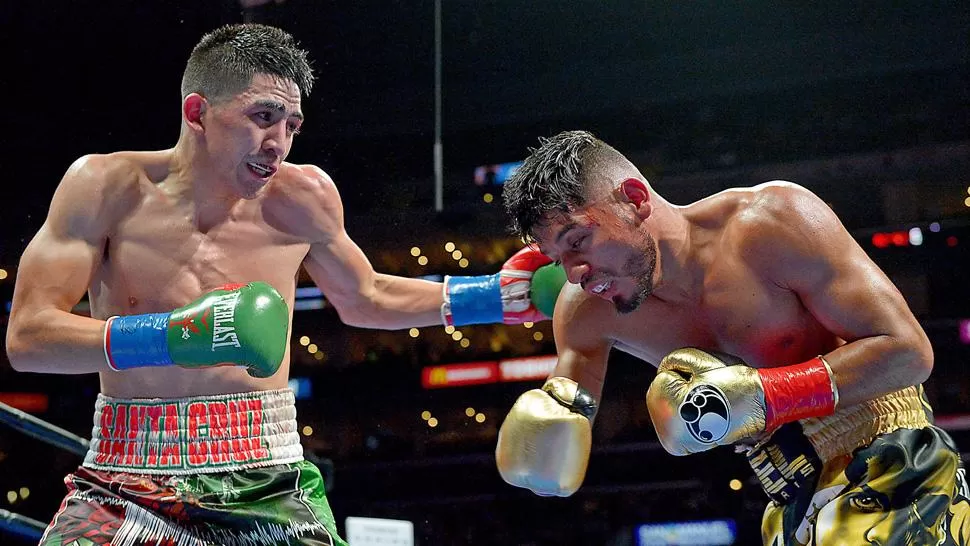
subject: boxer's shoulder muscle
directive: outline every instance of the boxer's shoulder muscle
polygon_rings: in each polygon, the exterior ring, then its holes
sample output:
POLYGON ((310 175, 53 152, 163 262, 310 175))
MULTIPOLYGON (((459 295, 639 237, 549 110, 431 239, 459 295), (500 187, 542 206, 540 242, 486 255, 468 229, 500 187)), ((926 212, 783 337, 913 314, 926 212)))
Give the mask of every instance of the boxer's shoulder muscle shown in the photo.
POLYGON ((145 175, 143 167, 124 153, 90 154, 77 158, 68 168, 56 189, 52 200, 50 214, 53 220, 60 220, 69 232, 105 231, 124 214, 132 209, 141 196, 140 184, 145 175))
POLYGON ((750 264, 772 270, 782 267, 802 268, 811 265, 797 260, 800 255, 809 261, 824 256, 821 247, 834 244, 844 245, 846 233, 834 211, 819 197, 804 187, 792 183, 776 181, 763 184, 754 188, 750 199, 738 212, 728 227, 732 243, 737 245, 739 255, 750 264), (780 260, 778 256, 785 256, 788 260, 780 260))
POLYGON ((607 349, 612 345, 613 335, 617 329, 618 316, 611 304, 603 299, 591 296, 576 284, 568 283, 563 286, 556 307, 553 324, 557 345, 580 351, 607 349))
POLYGON ((284 163, 269 187, 264 204, 268 216, 275 224, 294 235, 301 237, 310 243, 324 242, 342 233, 344 228, 342 203, 337 187, 328 174, 318 167, 311 165, 299 165, 284 163))

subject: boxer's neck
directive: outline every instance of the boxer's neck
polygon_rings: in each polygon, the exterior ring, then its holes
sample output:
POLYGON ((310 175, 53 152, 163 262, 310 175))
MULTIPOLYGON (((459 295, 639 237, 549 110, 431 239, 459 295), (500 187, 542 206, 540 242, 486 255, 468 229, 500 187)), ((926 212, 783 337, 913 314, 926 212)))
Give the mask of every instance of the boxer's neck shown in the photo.
POLYGON ((191 202, 195 211, 196 221, 200 226, 216 224, 225 219, 233 207, 243 199, 236 191, 232 184, 233 173, 219 172, 210 156, 198 140, 191 135, 183 134, 173 152, 171 175, 168 182, 169 189, 182 200, 191 202))
POLYGON ((681 302, 696 298, 698 281, 703 280, 695 273, 692 242, 693 228, 691 223, 682 213, 680 207, 655 198, 654 210, 647 222, 651 222, 651 232, 656 239, 658 248, 657 265, 652 296, 667 302, 681 302))

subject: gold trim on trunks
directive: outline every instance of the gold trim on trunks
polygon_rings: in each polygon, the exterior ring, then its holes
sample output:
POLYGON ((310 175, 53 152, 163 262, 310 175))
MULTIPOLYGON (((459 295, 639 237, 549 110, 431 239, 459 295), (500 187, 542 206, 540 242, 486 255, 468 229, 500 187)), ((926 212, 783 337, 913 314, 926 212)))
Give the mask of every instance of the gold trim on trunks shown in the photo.
POLYGON ((911 386, 887 395, 846 408, 838 410, 832 415, 821 418, 809 418, 800 421, 805 434, 823 462, 841 455, 851 454, 857 448, 868 445, 878 436, 902 428, 920 429, 930 425, 917 386, 911 386))

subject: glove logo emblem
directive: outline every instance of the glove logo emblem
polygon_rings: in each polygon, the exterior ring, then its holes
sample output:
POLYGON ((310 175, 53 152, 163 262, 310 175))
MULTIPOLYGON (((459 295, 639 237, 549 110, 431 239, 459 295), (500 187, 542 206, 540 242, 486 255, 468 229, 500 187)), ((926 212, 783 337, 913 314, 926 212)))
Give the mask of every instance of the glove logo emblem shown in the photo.
POLYGON ((721 390, 712 385, 698 385, 688 393, 678 408, 678 412, 692 437, 703 444, 713 444, 724 437, 728 432, 730 420, 730 407, 726 397, 721 390))

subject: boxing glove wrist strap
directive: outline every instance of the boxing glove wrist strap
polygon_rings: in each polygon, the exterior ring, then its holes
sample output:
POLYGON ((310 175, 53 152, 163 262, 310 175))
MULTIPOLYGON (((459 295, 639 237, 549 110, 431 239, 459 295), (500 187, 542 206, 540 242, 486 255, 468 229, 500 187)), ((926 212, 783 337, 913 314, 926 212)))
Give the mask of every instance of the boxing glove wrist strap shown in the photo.
POLYGON ((803 363, 776 368, 763 368, 758 370, 765 396, 766 414, 766 430, 770 432, 784 423, 811 417, 821 417, 833 413, 838 401, 838 394, 832 371, 822 355, 803 363))
POLYGON ((503 322, 503 306, 499 274, 479 276, 466 276, 458 277, 446 276, 444 286, 444 302, 442 306, 442 320, 445 325, 460 326, 472 324, 491 324, 503 322))
POLYGON ((598 405, 592 394, 573 380, 565 377, 551 377, 545 382, 541 389, 563 406, 573 412, 584 416, 592 421, 598 411, 598 405))
POLYGON ((104 336, 104 350, 107 364, 116 371, 145 366, 164 366, 173 364, 168 350, 167 333, 171 312, 111 317, 106 322, 104 336))

